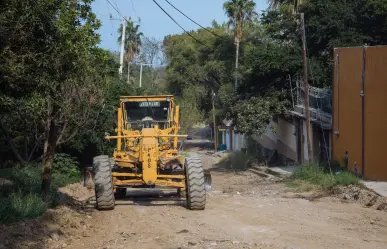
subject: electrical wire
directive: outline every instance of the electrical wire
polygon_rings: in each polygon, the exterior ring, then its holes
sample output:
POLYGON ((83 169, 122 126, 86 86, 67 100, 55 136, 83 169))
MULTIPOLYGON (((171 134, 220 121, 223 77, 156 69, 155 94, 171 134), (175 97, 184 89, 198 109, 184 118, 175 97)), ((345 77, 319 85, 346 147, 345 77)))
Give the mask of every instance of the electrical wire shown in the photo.
POLYGON ((108 0, 106 0, 113 8, 126 22, 128 22, 130 21, 119 12, 121 11, 117 11, 119 10, 108 0))
POLYGON ((167 0, 164 0, 176 10, 192 22, 199 26, 200 27, 213 35, 222 39, 223 39, 225 38, 208 29, 204 27, 189 17, 180 10, 167 0))
POLYGON ((189 36, 197 42, 201 44, 206 47, 207 47, 204 43, 196 38, 184 29, 170 14, 158 4, 156 0, 153 0, 153 1, 167 16, 176 24, 189 36))
MULTIPOLYGON (((113 36, 116 41, 117 39, 116 35, 114 35, 113 34, 115 34, 116 30, 116 29, 112 21, 112 15, 110 11, 109 4, 107 4, 107 9, 109 13, 109 19, 111 26, 113 30, 114 31, 110 34, 112 35, 113 35, 113 36)), ((117 43, 117 50, 118 52, 120 47, 117 43)))
POLYGON ((129 0, 131 1, 131 5, 134 13, 137 19, 138 16, 134 7, 134 5, 133 0, 129 0))

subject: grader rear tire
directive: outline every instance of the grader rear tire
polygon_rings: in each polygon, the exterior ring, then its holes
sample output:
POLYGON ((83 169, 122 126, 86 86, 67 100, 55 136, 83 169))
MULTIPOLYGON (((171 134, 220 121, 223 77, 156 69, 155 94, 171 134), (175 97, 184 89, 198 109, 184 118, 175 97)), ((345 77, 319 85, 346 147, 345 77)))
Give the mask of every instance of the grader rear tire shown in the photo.
POLYGON ((109 210, 114 209, 115 202, 111 166, 110 160, 108 156, 98 156, 93 158, 93 167, 94 177, 95 193, 96 199, 97 209, 102 210, 109 210))
POLYGON ((186 186, 186 190, 187 208, 191 210, 205 210, 206 198, 205 181, 203 167, 201 158, 197 157, 187 157, 185 160, 185 168, 186 186))

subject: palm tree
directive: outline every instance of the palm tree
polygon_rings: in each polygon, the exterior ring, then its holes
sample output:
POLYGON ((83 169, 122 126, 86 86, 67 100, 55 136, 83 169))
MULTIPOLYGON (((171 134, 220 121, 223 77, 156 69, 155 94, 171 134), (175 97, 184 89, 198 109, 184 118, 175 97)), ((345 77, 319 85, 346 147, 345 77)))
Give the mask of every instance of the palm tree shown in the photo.
POLYGON ((293 13, 297 12, 299 6, 305 2, 307 0, 267 0, 271 9, 280 8, 278 7, 286 5, 290 7, 290 8, 293 13))
MULTIPOLYGON (((142 46, 141 37, 144 34, 141 32, 139 32, 139 25, 134 25, 133 21, 128 21, 127 24, 125 32, 125 43, 124 47, 126 52, 126 56, 129 62, 130 61, 134 58, 134 56, 140 52, 141 44, 142 46)), ((117 38, 118 43, 121 43, 122 35, 122 24, 118 30, 119 34, 118 40, 117 38)))
POLYGON ((238 80, 238 71, 239 49, 239 44, 243 37, 244 26, 245 22, 250 21, 257 15, 255 9, 256 3, 252 0, 230 0, 225 2, 223 6, 225 12, 229 19, 228 26, 233 28, 235 35, 236 55, 235 72, 236 70, 235 83, 235 88, 237 88, 238 80))
MULTIPOLYGON (((134 57, 140 53, 142 42, 140 37, 144 34, 141 32, 139 32, 139 25, 134 25, 134 23, 133 22, 129 20, 126 27, 125 31, 124 48, 126 52, 126 56, 128 64, 128 83, 129 81, 129 64, 133 59, 134 57)), ((122 30, 123 26, 121 24, 118 30, 119 34, 118 40, 117 38, 118 43, 121 43, 122 35, 122 30)))

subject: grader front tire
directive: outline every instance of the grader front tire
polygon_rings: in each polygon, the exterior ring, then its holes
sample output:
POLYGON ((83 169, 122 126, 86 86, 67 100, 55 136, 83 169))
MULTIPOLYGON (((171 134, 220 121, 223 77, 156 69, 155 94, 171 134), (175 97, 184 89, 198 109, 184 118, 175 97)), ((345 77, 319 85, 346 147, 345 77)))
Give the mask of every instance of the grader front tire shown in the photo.
POLYGON ((206 198, 205 181, 203 168, 201 159, 197 157, 193 157, 191 158, 189 157, 185 159, 186 189, 187 208, 191 210, 205 210, 206 198))
POLYGON ((115 201, 114 194, 114 190, 112 178, 111 164, 110 160, 108 156, 98 156, 93 158, 93 167, 94 177, 95 193, 96 199, 97 209, 102 210, 109 210, 114 209, 115 201))

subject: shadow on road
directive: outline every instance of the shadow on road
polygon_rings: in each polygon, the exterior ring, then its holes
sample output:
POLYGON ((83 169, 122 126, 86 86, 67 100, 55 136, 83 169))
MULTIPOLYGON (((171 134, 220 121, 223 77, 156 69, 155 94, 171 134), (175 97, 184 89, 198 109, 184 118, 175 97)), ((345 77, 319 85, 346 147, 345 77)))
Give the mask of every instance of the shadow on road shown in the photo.
POLYGON ((176 190, 150 189, 128 189, 125 197, 120 198, 116 199, 116 206, 126 206, 124 205, 133 206, 169 206, 173 205, 178 206, 185 206, 185 201, 183 198, 179 197, 176 190))
MULTIPOLYGON (((192 151, 209 150, 214 150, 214 144, 212 141, 206 140, 202 140, 197 139, 193 140, 187 140, 183 142, 181 148, 185 151, 192 151)), ((179 147, 181 145, 180 143, 179 147)))

